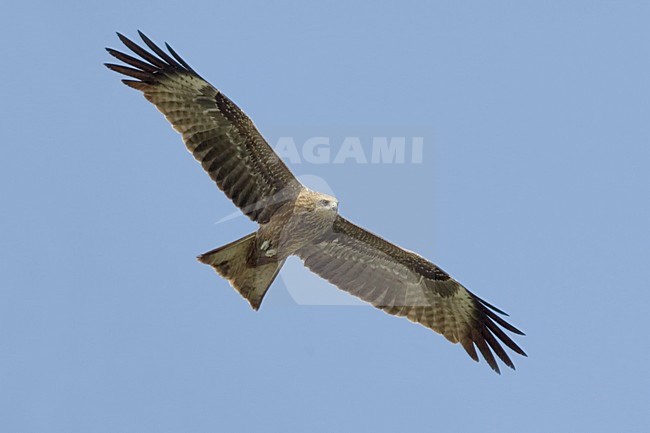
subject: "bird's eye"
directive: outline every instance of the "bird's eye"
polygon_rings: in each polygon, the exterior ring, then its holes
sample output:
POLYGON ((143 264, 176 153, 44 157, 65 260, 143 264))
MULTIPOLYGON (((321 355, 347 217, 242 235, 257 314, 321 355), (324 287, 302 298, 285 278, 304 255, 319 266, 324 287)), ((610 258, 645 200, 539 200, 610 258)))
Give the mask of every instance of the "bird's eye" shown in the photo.
POLYGON ((330 202, 329 200, 323 199, 324 200, 320 200, 319 203, 320 206, 329 206, 330 202))

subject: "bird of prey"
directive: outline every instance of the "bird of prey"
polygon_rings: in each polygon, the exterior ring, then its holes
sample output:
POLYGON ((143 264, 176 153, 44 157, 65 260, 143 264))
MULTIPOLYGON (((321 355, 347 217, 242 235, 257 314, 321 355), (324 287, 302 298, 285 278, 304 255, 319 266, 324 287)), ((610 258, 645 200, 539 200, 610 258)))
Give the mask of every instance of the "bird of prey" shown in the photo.
POLYGON ((476 296, 440 268, 417 254, 397 246, 347 220, 338 213, 338 202, 335 197, 310 190, 302 185, 272 149, 241 109, 220 91, 201 77, 166 43, 166 52, 139 31, 140 37, 149 50, 118 33, 119 39, 135 56, 107 48, 110 54, 126 65, 106 64, 108 68, 129 77, 121 82, 139 91, 164 114, 175 130, 180 133, 188 149, 215 183, 242 212, 259 225, 258 230, 238 240, 199 256, 200 262, 211 266, 249 302, 253 309, 258 310, 267 291, 288 257, 298 256, 310 270, 345 291, 392 315, 403 317, 441 334, 452 343, 460 343, 472 359, 479 361, 476 348, 494 371, 500 372, 494 353, 507 366, 515 368, 502 344, 521 355, 527 355, 503 330, 522 335, 524 334, 502 318, 505 313, 476 296))

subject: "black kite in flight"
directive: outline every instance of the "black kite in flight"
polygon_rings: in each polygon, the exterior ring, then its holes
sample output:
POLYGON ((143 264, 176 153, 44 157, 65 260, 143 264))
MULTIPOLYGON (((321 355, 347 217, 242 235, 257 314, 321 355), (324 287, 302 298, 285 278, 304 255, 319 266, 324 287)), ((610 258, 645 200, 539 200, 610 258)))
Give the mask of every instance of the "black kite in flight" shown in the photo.
POLYGON ((269 287, 289 255, 297 255, 310 270, 347 292, 390 314, 407 318, 441 334, 453 343, 460 343, 472 359, 478 361, 477 348, 493 370, 500 372, 493 351, 508 367, 515 367, 501 344, 524 356, 524 352, 501 328, 517 334, 524 335, 498 315, 505 313, 479 298, 437 266, 417 254, 399 247, 350 222, 338 214, 338 202, 334 197, 309 190, 298 181, 257 130, 253 123, 231 100, 201 77, 166 43, 166 53, 140 32, 140 36, 150 52, 118 33, 119 39, 139 58, 108 48, 110 54, 128 65, 105 64, 111 69, 132 78, 121 81, 140 92, 162 112, 182 137, 188 149, 220 189, 252 220, 259 224, 259 230, 232 243, 199 256, 198 261, 213 266, 257 311, 269 287))

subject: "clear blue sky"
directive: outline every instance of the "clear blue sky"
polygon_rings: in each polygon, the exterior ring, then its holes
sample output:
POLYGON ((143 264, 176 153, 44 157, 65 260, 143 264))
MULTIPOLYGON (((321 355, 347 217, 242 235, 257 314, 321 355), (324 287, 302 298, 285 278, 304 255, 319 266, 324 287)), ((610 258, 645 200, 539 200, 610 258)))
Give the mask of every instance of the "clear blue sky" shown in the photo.
POLYGON ((5 432, 380 432, 575 432, 648 431, 650 395, 648 308, 650 304, 650 58, 650 4, 640 1, 498 2, 343 2, 339 3, 178 1, 154 2, 4 2, 0 9, 2 107, 0 169, 0 431, 5 432), (306 275, 297 288, 290 275, 276 282, 258 314, 195 256, 255 230, 243 217, 214 224, 235 210, 187 153, 179 137, 156 110, 101 65, 110 58, 103 48, 118 45, 114 30, 133 36, 136 28, 173 45, 193 67, 237 102, 273 143, 283 136, 409 135, 425 137, 422 164, 291 164, 295 173, 326 185, 341 199, 341 214, 436 262, 477 294, 509 312, 513 323, 529 335, 518 339, 530 358, 515 358, 518 369, 498 376, 435 333, 364 306, 304 305, 296 299, 323 283, 306 275))

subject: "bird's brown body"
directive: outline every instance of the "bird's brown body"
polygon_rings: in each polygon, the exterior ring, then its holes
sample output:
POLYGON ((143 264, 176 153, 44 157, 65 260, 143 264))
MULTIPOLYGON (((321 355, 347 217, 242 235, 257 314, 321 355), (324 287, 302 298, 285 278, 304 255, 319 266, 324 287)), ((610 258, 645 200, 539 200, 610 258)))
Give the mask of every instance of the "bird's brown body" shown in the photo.
POLYGON ((313 243, 317 239, 327 233, 332 231, 332 227, 338 213, 338 202, 334 197, 309 190, 305 188, 294 201, 286 203, 278 209, 267 223, 261 225, 257 233, 254 250, 249 257, 249 264, 254 265, 268 263, 272 261, 281 261, 292 255, 296 254, 302 248, 313 243))

